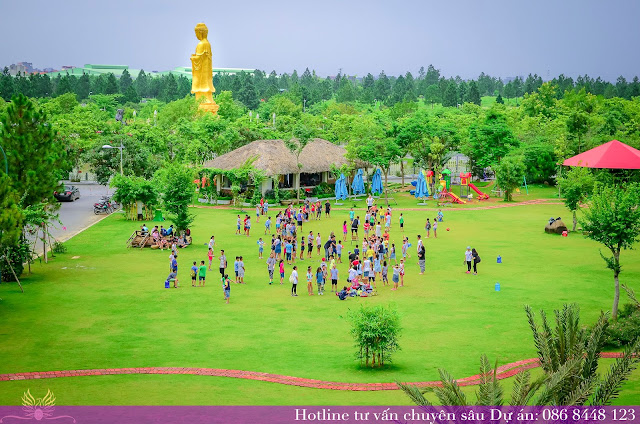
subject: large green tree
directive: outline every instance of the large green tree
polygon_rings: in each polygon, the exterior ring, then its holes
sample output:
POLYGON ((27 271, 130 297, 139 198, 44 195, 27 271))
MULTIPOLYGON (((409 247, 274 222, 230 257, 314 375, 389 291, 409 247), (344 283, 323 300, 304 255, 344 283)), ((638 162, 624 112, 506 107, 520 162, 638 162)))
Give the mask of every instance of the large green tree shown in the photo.
POLYGON ((193 183, 194 175, 194 169, 183 166, 175 165, 160 169, 153 178, 158 184, 159 189, 163 194, 163 203, 166 210, 170 215, 172 220, 176 227, 177 231, 184 231, 193 221, 194 217, 189 211, 189 206, 192 200, 195 187, 193 183))
POLYGON ((594 178, 590 169, 585 167, 573 167, 562 176, 558 181, 562 197, 566 207, 572 212, 573 220, 572 232, 576 230, 577 222, 577 211, 580 207, 580 204, 586 201, 587 197, 593 192, 594 184, 594 178))
POLYGON ((512 149, 519 146, 519 141, 514 135, 504 116, 499 110, 493 108, 488 111, 484 120, 480 123, 471 125, 469 139, 469 143, 466 147, 465 152, 473 161, 477 172, 487 167, 497 165, 504 156, 512 149))
POLYGON ((619 285, 619 275, 621 271, 620 256, 622 250, 631 249, 640 236, 640 185, 634 183, 623 187, 605 186, 597 186, 591 199, 590 207, 584 211, 584 217, 582 221, 583 229, 587 237, 605 246, 610 252, 612 256, 605 256, 601 254, 606 263, 608 268, 612 270, 614 275, 614 299, 612 309, 612 319, 617 320, 620 290, 619 285))
POLYGON ((522 156, 508 156, 501 161, 495 168, 495 173, 497 185, 504 191, 504 201, 512 201, 512 195, 514 190, 522 185, 525 171, 525 166, 522 156))
MULTIPOLYGON (((301 153, 304 148, 311 140, 313 136, 313 130, 304 124, 297 124, 294 129, 292 137, 285 141, 286 146, 296 158, 296 162, 298 167, 297 177, 298 175, 298 183, 300 180, 300 170, 302 166, 299 159, 301 153)), ((296 195, 299 204, 300 199, 300 191, 298 188, 296 195)))
POLYGON ((121 94, 125 94, 127 90, 133 83, 132 77, 127 69, 125 69, 122 74, 119 81, 120 91, 121 94))
POLYGON ((62 142, 57 140, 52 127, 48 121, 46 115, 42 112, 24 95, 19 94, 13 97, 5 112, 0 118, 0 143, 6 152, 8 160, 9 176, 11 180, 11 185, 24 207, 40 203, 56 203, 53 194, 59 184, 60 172, 66 165, 66 156, 62 142))

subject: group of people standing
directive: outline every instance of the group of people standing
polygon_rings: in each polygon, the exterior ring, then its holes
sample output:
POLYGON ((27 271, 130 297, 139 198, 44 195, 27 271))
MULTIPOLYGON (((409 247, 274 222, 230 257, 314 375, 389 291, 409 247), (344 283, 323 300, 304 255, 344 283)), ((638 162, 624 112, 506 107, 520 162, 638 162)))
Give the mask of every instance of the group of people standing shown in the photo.
MULTIPOLYGON (((324 295, 325 285, 331 282, 331 290, 341 299, 351 296, 370 296, 376 294, 377 283, 382 282, 382 287, 392 285, 391 291, 404 286, 405 262, 410 257, 409 250, 411 244, 408 237, 403 236, 401 252, 396 252, 395 243, 390 243, 390 232, 392 220, 392 207, 378 209, 371 196, 367 200, 367 208, 363 222, 351 207, 348 221, 343 221, 342 230, 343 236, 341 241, 332 231, 325 240, 319 232, 310 231, 307 235, 301 234, 304 223, 321 218, 323 209, 320 201, 313 202, 307 201, 298 207, 289 206, 275 215, 275 232, 272 234, 272 218, 268 216, 268 203, 263 200, 256 208, 256 222, 265 214, 264 234, 271 234, 271 239, 268 243, 261 236, 257 242, 259 259, 263 259, 264 249, 269 252, 266 262, 269 279, 268 284, 273 284, 278 272, 281 285, 285 282, 285 264, 293 267, 288 279, 291 284, 291 296, 298 296, 297 285, 306 278, 308 295, 313 295, 315 285, 317 295, 324 295), (352 242, 359 239, 358 235, 361 225, 364 231, 361 245, 348 252, 348 285, 338 292, 338 264, 342 263, 343 242, 351 228, 352 242), (301 276, 295 261, 302 261, 317 256, 321 261, 319 267, 308 266, 301 276), (390 270, 392 275, 389 282, 390 270)), ((230 300, 230 283, 245 284, 245 264, 243 256, 236 256, 234 263, 235 281, 227 273, 227 258, 223 249, 219 251, 219 270, 226 302, 230 300)), ((211 236, 208 246, 208 268, 205 261, 194 261, 191 267, 192 287, 205 287, 207 271, 211 271, 214 259, 215 237, 211 236)), ((480 257, 477 251, 469 246, 465 253, 466 272, 476 275, 480 257)), ((171 245, 170 273, 165 286, 174 281, 174 287, 179 287, 177 276, 177 242, 171 245)), ((421 276, 426 271, 426 249, 421 235, 417 235, 416 253, 421 276)), ((441 209, 433 220, 427 219, 425 224, 426 238, 430 238, 430 230, 436 239, 438 224, 444 219, 441 209)), ((250 235, 251 224, 249 214, 243 220, 237 215, 236 234, 250 235)), ((326 218, 330 218, 331 204, 327 199, 324 209, 326 218)), ((400 213, 398 222, 400 230, 404 232, 404 216, 400 213)), ((170 227, 168 235, 174 230, 170 227)))

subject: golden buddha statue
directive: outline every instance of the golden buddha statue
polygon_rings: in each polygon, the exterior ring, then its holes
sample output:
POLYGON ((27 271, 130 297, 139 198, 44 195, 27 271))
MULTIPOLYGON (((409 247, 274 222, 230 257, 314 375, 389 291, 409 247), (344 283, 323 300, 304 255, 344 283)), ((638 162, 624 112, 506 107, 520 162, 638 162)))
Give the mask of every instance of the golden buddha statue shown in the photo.
POLYGON ((219 107, 214 101, 212 95, 215 90, 212 80, 212 56, 211 45, 207 39, 208 29, 204 23, 198 23, 195 28, 196 37, 201 41, 197 45, 195 54, 191 55, 192 69, 192 88, 191 92, 195 94, 196 99, 201 101, 199 108, 206 111, 216 114, 219 107))

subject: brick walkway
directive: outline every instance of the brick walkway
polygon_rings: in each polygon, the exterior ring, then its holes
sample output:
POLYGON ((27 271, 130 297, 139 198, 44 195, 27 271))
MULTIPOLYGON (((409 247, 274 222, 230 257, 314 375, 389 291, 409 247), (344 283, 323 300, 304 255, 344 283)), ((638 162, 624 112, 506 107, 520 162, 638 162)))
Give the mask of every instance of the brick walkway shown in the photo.
MULTIPOLYGON (((36 379, 109 375, 138 374, 166 374, 195 375, 236 378, 269 382, 301 387, 336 390, 361 391, 392 390, 398 389, 395 383, 350 383, 334 382, 248 371, 204 368, 151 367, 142 368, 124 368, 37 372, 0 374, 0 381, 10 381, 36 379)), ((521 371, 538 367, 538 358, 532 358, 500 366, 497 371, 497 379, 503 379, 511 377, 521 371)), ((460 386, 469 386, 479 384, 480 375, 475 375, 457 380, 460 386)), ((441 383, 438 381, 409 383, 419 387, 437 386, 441 383)), ((601 358, 619 358, 622 354, 618 352, 607 352, 601 354, 601 358)))

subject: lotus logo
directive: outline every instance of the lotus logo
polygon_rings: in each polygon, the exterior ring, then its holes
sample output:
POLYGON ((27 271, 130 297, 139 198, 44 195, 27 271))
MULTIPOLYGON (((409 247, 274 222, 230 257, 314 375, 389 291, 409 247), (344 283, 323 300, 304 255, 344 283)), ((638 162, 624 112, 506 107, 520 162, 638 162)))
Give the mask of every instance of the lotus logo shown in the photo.
POLYGON ((11 415, 0 418, 0 423, 10 422, 9 419, 24 420, 34 420, 38 421, 68 418, 74 423, 77 421, 74 418, 68 415, 54 416, 55 404, 55 396, 49 389, 45 397, 35 399, 28 389, 22 398, 22 409, 25 416, 15 416, 11 415))

